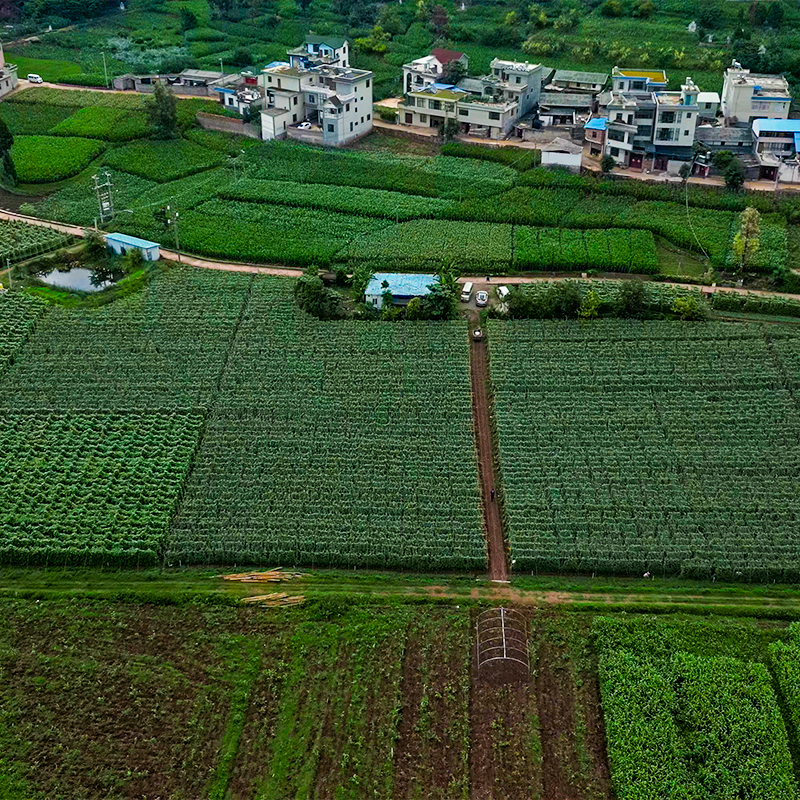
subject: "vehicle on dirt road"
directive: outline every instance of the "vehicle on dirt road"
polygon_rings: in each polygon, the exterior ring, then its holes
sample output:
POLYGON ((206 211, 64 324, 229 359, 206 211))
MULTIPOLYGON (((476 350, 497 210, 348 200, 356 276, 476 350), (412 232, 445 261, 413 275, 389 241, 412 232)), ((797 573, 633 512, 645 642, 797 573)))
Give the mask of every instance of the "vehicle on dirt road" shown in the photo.
POLYGON ((472 296, 473 284, 472 282, 467 282, 463 285, 460 298, 461 302, 469 302, 472 296))
POLYGON ((39 74, 33 73, 29 73, 27 76, 27 80, 32 83, 40 84, 44 83, 43 78, 39 74))
POLYGON ((507 298, 510 293, 509 287, 505 286, 498 286, 496 292, 499 300, 503 301, 507 298))
POLYGON ((488 292, 484 291, 479 291, 476 295, 476 305, 479 307, 483 307, 487 305, 489 301, 489 297, 488 292))

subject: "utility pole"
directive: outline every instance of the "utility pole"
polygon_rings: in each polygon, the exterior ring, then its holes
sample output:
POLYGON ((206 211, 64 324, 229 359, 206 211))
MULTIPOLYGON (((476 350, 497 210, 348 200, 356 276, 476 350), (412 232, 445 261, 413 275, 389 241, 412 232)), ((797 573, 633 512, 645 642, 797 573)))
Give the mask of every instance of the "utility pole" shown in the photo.
POLYGON ((175 241, 176 252, 177 252, 179 262, 181 261, 179 231, 179 213, 176 207, 173 209, 169 204, 166 209, 167 213, 167 224, 173 226, 175 241))
POLYGON ((220 71, 223 75, 224 73, 223 64, 223 60, 224 59, 220 58, 220 71))
POLYGON ((100 214, 100 223, 103 224, 114 216, 112 185, 108 171, 104 171, 103 176, 93 175, 94 189, 97 197, 100 214))

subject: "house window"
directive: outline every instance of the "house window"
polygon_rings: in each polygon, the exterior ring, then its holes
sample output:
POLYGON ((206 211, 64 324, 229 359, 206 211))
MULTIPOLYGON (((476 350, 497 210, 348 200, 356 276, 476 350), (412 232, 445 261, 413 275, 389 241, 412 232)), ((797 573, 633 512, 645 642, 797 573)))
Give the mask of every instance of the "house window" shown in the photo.
POLYGON ((625 135, 623 132, 612 130, 611 129, 608 133, 609 140, 620 142, 625 142, 625 135))
POLYGON ((620 112, 616 113, 616 120, 618 121, 622 121, 623 116, 622 113, 618 113, 620 112))
POLYGON ((488 114, 490 120, 500 120, 500 113, 498 112, 489 112, 489 116, 488 114))
POLYGON ((349 102, 346 106, 345 110, 348 112, 350 111, 350 106, 349 102))
POLYGON ((496 68, 494 70, 494 75, 496 75, 496 76, 500 74, 500 70, 496 68))
POLYGON ((364 122, 364 118, 362 115, 361 120, 362 125, 364 122))
POLYGON ((367 120, 371 120, 371 114, 367 114, 367 120))
POLYGON ((293 114, 293 122, 297 122, 297 113, 293 114))
POLYGON ((353 122, 350 122, 350 132, 354 131, 353 130, 353 122))
POLYGON ((366 87, 369 88, 370 86, 370 79, 367 79, 366 83, 366 87))
POLYGON ((434 110, 439 110, 441 109, 441 105, 440 101, 436 100, 430 100, 429 103, 429 108, 433 109, 434 110))
POLYGON ((423 123, 427 123, 428 118, 426 114, 420 114, 419 117, 420 122, 423 123))
POLYGON ((686 115, 686 119, 690 119, 692 115, 692 113, 691 112, 687 112, 686 115))
POLYGON ((619 148, 613 147, 610 150, 612 156, 614 157, 618 157, 620 152, 619 148))
POLYGON ((670 111, 668 112, 662 112, 660 116, 660 122, 667 124, 675 123, 675 112, 670 111))
POLYGON ((515 77, 515 82, 516 84, 520 84, 521 82, 521 78, 518 76, 515 77))
POLYGON ((416 102, 415 98, 413 96, 409 96, 407 99, 406 105, 410 107, 411 107, 415 106, 416 102))
POLYGON ((644 82, 642 81, 635 81, 631 82, 631 88, 634 90, 643 90, 644 88, 644 82))
POLYGON ((298 98, 295 96, 293 99, 293 105, 295 105, 296 106, 298 102, 298 98))
POLYGON ((705 109, 707 110, 711 109, 712 105, 712 104, 708 102, 704 104, 705 109))
POLYGON ((688 130, 684 130, 683 135, 688 137, 690 135, 690 131, 688 130))
POLYGON ((316 99, 315 95, 309 95, 307 96, 308 100, 308 103, 314 105, 316 104, 316 99))
POLYGON ((657 141, 673 141, 673 129, 667 128, 659 128, 657 131, 657 135, 656 137, 657 141))
MULTIPOLYGON (((271 83, 272 83, 272 77, 270 76, 268 76, 268 82, 271 83)), ((149 79, 146 79, 146 82, 149 82, 149 79)), ((145 82, 144 80, 143 82, 145 82)))
POLYGON ((469 112, 468 109, 462 109, 459 109, 459 115, 464 116, 468 116, 469 112))

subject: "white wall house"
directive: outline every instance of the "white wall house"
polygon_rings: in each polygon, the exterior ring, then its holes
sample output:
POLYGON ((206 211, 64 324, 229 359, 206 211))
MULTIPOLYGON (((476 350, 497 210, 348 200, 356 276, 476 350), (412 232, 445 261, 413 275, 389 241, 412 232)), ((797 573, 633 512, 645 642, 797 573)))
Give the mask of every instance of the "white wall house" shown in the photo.
POLYGON ((6 63, 1 42, 0 45, 0 98, 14 90, 18 84, 18 65, 6 63))
MULTIPOLYGON (((290 58, 294 55, 293 62, 273 62, 262 71, 259 83, 265 95, 265 107, 261 113, 262 137, 267 140, 288 135, 308 141, 331 145, 342 145, 369 132, 373 126, 373 72, 351 68, 344 63, 331 64, 305 60, 294 51, 289 51, 290 58), (302 122, 310 122, 311 129, 302 131, 296 127, 302 122)), ((337 50, 331 47, 332 55, 325 58, 338 57, 346 62, 347 42, 337 50)), ((331 40, 333 45, 340 40, 331 40)))
POLYGON ((469 60, 467 55, 461 52, 438 48, 434 48, 429 55, 403 65, 403 82, 404 92, 408 92, 422 89, 434 83, 444 83, 444 69, 446 65, 454 61, 460 62, 466 71, 469 66, 469 60))
POLYGON ((572 93, 585 92, 591 94, 597 94, 603 90, 609 78, 609 74, 557 69, 547 88, 551 90, 560 90, 572 93))
POLYGON ((737 124, 749 127, 753 120, 761 118, 772 119, 787 119, 789 114, 791 98, 788 82, 783 76, 754 74, 743 68, 739 62, 734 61, 725 72, 721 102, 721 110, 727 124, 737 124))
POLYGON ((308 35, 301 46, 288 51, 291 66, 300 69, 307 69, 317 66, 332 66, 349 67, 349 43, 345 38, 333 36, 316 36, 308 35))

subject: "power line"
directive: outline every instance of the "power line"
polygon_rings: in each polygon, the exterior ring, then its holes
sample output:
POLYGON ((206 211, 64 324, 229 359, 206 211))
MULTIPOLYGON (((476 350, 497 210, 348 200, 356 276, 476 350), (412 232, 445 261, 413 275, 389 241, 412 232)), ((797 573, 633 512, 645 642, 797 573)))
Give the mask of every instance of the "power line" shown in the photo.
POLYGON ((93 175, 94 189, 97 197, 100 214, 99 221, 103 224, 108 221, 114 216, 112 185, 109 172, 106 170, 101 176, 93 175))

